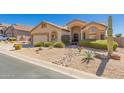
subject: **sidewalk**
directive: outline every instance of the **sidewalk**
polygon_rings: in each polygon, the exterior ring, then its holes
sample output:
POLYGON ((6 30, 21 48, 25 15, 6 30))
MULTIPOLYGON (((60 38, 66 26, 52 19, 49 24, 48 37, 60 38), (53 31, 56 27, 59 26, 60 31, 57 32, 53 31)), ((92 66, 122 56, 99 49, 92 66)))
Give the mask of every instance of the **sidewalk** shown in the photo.
POLYGON ((13 57, 24 61, 32 64, 47 68, 54 71, 59 72, 66 75, 76 78, 81 79, 102 79, 102 77, 98 77, 95 75, 85 72, 81 71, 71 68, 58 65, 48 62, 46 62, 46 61, 33 58, 32 58, 25 56, 24 56, 20 54, 14 53, 11 51, 8 50, 12 49, 12 46, 5 46, 7 47, 0 46, 0 53, 13 57))

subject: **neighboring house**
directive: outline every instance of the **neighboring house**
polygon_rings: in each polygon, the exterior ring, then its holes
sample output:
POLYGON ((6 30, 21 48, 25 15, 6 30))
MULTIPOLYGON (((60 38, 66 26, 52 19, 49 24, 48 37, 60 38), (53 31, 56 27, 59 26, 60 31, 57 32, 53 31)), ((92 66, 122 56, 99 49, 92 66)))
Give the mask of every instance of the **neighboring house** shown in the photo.
POLYGON ((11 25, 7 24, 0 24, 0 35, 5 35, 6 29, 11 25))
POLYGON ((121 37, 112 37, 115 39, 113 40, 117 42, 119 47, 124 47, 124 37, 123 36, 121 37))
POLYGON ((105 37, 107 26, 103 24, 94 22, 88 23, 87 23, 83 21, 78 20, 74 20, 72 21, 65 25, 67 26, 59 26, 49 22, 42 22, 31 30, 32 43, 33 42, 44 42, 51 41, 58 42, 66 40, 68 40, 72 43, 79 43, 80 40, 97 40, 104 39, 105 37))
POLYGON ((18 24, 14 24, 10 26, 9 26, 6 31, 6 35, 9 37, 16 37, 18 41, 29 41, 31 37, 29 36, 31 36, 30 32, 33 27, 29 26, 22 25, 18 24))

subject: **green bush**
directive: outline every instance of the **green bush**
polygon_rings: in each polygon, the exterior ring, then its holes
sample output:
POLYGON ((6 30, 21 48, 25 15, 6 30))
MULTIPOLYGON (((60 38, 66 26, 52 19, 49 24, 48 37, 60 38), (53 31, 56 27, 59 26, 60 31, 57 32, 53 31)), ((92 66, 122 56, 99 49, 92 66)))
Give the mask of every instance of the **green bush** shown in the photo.
POLYGON ((61 42, 56 42, 55 44, 54 42, 54 47, 57 48, 64 48, 65 46, 65 44, 61 42))
MULTIPOLYGON (((107 40, 98 40, 94 41, 80 41, 80 46, 84 46, 98 49, 102 49, 107 50, 107 40)), ((113 46, 113 50, 115 51, 118 46, 117 42, 114 41, 113 46)))
POLYGON ((32 45, 35 47, 39 47, 44 46, 44 43, 42 42, 36 42, 32 45))
POLYGON ((44 42, 44 47, 49 47, 53 45, 53 42, 44 42))
POLYGON ((70 41, 68 40, 66 40, 62 42, 66 45, 69 45, 70 43, 70 41))
POLYGON ((70 36, 68 35, 62 35, 62 41, 65 45, 69 45, 70 43, 70 36))
POLYGON ((16 50, 20 50, 22 48, 22 44, 14 44, 15 51, 16 50))

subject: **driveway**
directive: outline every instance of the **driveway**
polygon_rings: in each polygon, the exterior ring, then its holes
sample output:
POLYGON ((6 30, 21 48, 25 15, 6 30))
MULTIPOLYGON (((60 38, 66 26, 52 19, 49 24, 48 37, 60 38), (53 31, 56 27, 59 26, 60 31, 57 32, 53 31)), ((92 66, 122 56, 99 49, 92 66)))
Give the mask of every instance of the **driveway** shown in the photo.
POLYGON ((6 55, 0 54, 0 78, 3 79, 72 79, 73 77, 68 76, 54 71, 38 66, 22 61, 15 58, 10 57, 6 55))

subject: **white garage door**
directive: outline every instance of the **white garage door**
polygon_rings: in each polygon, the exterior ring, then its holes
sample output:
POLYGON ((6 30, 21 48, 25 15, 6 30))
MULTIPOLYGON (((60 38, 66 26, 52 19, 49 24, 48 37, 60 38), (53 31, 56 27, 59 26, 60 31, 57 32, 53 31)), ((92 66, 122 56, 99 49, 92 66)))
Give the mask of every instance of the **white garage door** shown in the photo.
POLYGON ((34 35, 33 37, 33 41, 36 42, 47 42, 47 36, 45 35, 34 35))

